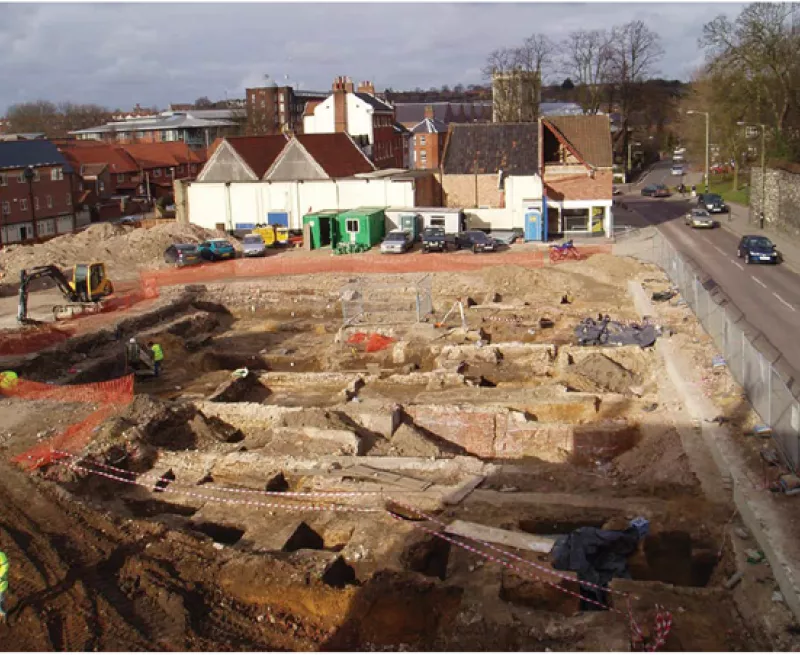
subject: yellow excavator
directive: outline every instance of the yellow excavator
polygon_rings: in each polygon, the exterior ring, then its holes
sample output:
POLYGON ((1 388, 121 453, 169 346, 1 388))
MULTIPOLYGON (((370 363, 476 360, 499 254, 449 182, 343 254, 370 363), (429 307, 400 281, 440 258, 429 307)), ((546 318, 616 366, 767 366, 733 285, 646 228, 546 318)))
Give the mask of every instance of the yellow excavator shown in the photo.
POLYGON ((28 304, 29 286, 35 279, 52 278, 69 304, 53 308, 54 317, 58 318, 66 314, 73 315, 77 313, 92 312, 100 309, 100 301, 114 292, 113 285, 107 276, 104 263, 95 262, 90 264, 78 264, 72 267, 70 279, 56 266, 50 265, 21 270, 17 320, 21 323, 30 323, 28 316, 28 304))

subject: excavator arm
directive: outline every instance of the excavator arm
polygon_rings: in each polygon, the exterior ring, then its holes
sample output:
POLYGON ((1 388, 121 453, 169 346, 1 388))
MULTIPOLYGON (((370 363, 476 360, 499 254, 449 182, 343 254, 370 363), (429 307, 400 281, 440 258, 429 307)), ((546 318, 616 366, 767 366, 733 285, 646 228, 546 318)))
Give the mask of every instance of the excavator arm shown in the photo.
POLYGON ((48 277, 52 278, 56 283, 64 298, 69 302, 77 302, 80 300, 78 295, 72 288, 69 282, 59 268, 52 265, 42 266, 29 269, 23 269, 20 273, 20 280, 18 310, 17 318, 18 322, 23 323, 28 322, 27 310, 28 298, 28 288, 31 282, 41 278, 48 277))

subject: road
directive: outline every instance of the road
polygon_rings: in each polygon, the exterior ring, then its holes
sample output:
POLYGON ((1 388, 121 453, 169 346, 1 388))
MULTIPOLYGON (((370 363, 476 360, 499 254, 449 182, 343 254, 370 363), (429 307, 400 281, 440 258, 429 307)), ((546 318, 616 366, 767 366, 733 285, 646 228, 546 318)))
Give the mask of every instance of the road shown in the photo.
MULTIPOLYGON (((694 204, 691 200, 646 198, 636 194, 642 185, 653 183, 669 175, 670 162, 660 162, 634 189, 633 193, 622 198, 631 211, 614 211, 618 222, 640 227, 655 225, 677 250, 693 259, 719 286, 722 290, 744 314, 747 321, 764 335, 783 356, 791 367, 800 372, 800 309, 800 277, 784 265, 748 265, 736 258, 739 237, 723 228, 708 230, 696 230, 684 225, 682 218, 694 204)), ((726 217, 721 214, 720 221, 724 224, 726 217)))

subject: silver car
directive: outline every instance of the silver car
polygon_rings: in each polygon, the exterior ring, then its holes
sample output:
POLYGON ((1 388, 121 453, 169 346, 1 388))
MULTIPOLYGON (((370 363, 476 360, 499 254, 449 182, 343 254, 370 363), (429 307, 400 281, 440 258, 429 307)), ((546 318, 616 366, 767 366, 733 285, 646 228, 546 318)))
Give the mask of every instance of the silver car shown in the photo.
POLYGON ((243 253, 245 257, 260 257, 266 255, 266 246, 263 237, 258 234, 247 234, 243 240, 243 253))
POLYGON ((380 247, 381 253, 404 253, 412 247, 412 237, 410 231, 398 230, 391 230, 386 236, 380 247))
POLYGON ((705 209, 692 209, 685 217, 685 224, 694 228, 712 228, 717 227, 718 223, 705 209))

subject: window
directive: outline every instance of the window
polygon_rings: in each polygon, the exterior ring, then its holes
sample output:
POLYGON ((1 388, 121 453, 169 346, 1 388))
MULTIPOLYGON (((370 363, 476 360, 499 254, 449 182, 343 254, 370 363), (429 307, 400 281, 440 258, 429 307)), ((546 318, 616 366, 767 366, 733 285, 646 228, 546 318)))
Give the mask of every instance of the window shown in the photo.
POLYGON ((124 183, 125 181, 125 174, 117 174, 117 183, 124 183))
POLYGON ((427 152, 425 151, 421 151, 420 154, 420 159, 423 163, 426 162, 427 158, 427 152))
POLYGON ((38 169, 34 169, 33 181, 35 182, 39 182, 40 180, 40 176, 39 171, 38 169))
POLYGON ((71 195, 72 194, 68 193, 66 195, 66 202, 67 206, 70 206, 72 202, 71 195))
POLYGON ((35 198, 34 196, 34 208, 35 210, 39 210, 40 206, 39 199, 37 195, 35 198))
POLYGON ((27 211, 28 207, 28 203, 27 199, 21 199, 20 202, 20 209, 23 211, 27 211))
POLYGON ((589 221, 590 217, 588 208, 582 208, 578 209, 562 209, 563 225, 563 231, 567 232, 588 231, 589 227, 589 221))
POLYGON ((53 206, 53 202, 52 197, 51 195, 47 195, 46 198, 46 203, 48 208, 52 208, 53 206))
POLYGON ((346 231, 351 234, 359 232, 359 221, 356 219, 346 219, 346 231))
POLYGON ((51 169, 51 180, 54 181, 58 181, 63 180, 63 169, 59 168, 55 168, 51 169))
POLYGON ((24 171, 22 171, 18 174, 17 181, 20 183, 26 183, 25 174, 24 176, 24 171))
POLYGON ((154 169, 153 172, 153 177, 156 178, 161 177, 161 169, 154 169))
POLYGON ((98 189, 100 193, 104 192, 104 182, 101 180, 99 180, 98 183, 98 189))
POLYGON ((422 134, 420 135, 418 135, 418 137, 419 145, 424 146, 426 145, 426 135, 422 134))
POLYGON ((0 186, 7 186, 7 178, 5 174, 0 174, 0 186))
POLYGON ((10 213, 10 203, 6 201, 2 203, 2 214, 5 215, 9 215, 10 213))

